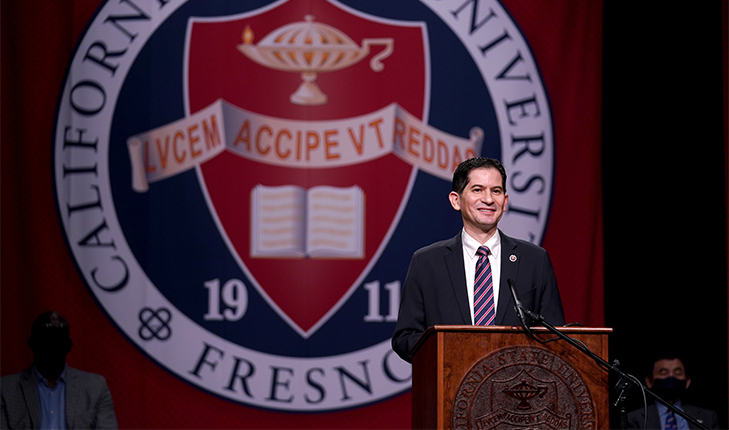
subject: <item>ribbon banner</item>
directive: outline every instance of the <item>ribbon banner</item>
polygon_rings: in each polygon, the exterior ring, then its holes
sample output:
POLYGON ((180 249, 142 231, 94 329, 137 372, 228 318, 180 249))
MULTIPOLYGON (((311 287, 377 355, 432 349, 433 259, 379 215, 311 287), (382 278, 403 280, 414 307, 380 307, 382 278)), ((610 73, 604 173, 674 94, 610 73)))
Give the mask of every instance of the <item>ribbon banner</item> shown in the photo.
POLYGON ((306 168, 338 167, 367 162, 392 153, 419 169, 449 181, 456 166, 462 161, 480 154, 484 133, 479 127, 472 127, 469 140, 454 136, 427 125, 395 103, 372 113, 353 118, 328 121, 297 121, 261 115, 237 107, 223 100, 218 101, 190 116, 153 130, 130 137, 128 143, 132 169, 132 187, 137 192, 147 192, 151 183, 166 179, 195 167, 215 157, 226 150, 248 159, 276 166, 306 168))

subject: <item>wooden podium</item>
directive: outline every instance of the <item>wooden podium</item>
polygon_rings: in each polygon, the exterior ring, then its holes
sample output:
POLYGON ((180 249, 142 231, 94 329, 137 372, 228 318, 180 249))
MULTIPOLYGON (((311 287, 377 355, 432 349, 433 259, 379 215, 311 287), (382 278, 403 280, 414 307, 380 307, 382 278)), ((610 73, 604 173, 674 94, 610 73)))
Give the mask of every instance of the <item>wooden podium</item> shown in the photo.
MULTIPOLYGON (((608 374, 590 357, 544 328, 531 328, 539 340, 558 339, 543 344, 535 340, 520 327, 492 326, 436 326, 428 329, 415 346, 412 371, 412 429, 495 429, 499 428, 594 429, 609 429, 609 407, 608 374)), ((572 328, 560 327, 560 332, 583 343, 596 355, 607 361, 609 328, 572 328)))

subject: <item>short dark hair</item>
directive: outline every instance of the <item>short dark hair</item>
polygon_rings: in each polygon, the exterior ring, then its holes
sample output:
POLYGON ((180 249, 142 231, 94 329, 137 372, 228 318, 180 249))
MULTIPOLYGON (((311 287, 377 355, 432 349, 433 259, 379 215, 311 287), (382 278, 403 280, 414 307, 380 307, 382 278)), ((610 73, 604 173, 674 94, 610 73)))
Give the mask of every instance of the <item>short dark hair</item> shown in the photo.
POLYGON ((41 314, 34 320, 30 330, 30 338, 28 338, 28 345, 34 352, 41 351, 45 348, 60 348, 61 352, 68 353, 71 349, 72 342, 71 339, 71 330, 66 319, 62 315, 55 311, 48 311, 41 314))
POLYGON ((688 378, 689 374, 686 358, 681 355, 678 351, 668 350, 663 350, 656 352, 651 355, 649 359, 646 363, 646 375, 652 380, 655 367, 656 363, 661 360, 680 360, 684 368, 684 373, 688 378))
POLYGON ((35 339, 39 339, 49 335, 70 338, 70 328, 67 320, 59 313, 55 311, 48 311, 41 314, 33 321, 31 329, 31 338, 35 339))
POLYGON ((502 185, 504 193, 506 193, 506 181, 507 177, 505 169, 502 163, 497 159, 485 157, 476 157, 464 161, 460 163, 453 174, 452 185, 452 190, 460 195, 465 189, 469 181, 469 176, 471 171, 478 168, 493 168, 498 170, 502 177, 502 185))

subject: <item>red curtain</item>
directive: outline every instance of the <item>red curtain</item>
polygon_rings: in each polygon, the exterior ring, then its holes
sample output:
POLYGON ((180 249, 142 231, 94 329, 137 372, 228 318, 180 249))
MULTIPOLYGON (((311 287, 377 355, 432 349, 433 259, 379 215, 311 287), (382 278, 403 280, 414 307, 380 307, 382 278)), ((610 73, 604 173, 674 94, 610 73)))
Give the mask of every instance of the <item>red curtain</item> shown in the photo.
MULTIPOLYGON (((33 358, 26 344, 32 319, 42 311, 57 309, 71 321, 74 347, 68 359, 69 365, 107 376, 121 428, 410 428, 410 397, 407 393, 374 405, 335 413, 313 414, 278 413, 251 408, 212 396, 186 383, 152 362, 121 334, 99 308, 84 285, 67 250, 56 213, 52 175, 52 130, 57 99, 74 46, 99 4, 100 0, 2 2, 2 188, 1 228, 2 266, 1 280, 2 376, 26 368, 33 358)), ((523 31, 532 48, 552 104, 556 152, 553 205, 543 245, 551 255, 559 282, 568 322, 579 322, 587 326, 604 326, 602 208, 600 154, 602 2, 504 0, 504 4, 523 31)))

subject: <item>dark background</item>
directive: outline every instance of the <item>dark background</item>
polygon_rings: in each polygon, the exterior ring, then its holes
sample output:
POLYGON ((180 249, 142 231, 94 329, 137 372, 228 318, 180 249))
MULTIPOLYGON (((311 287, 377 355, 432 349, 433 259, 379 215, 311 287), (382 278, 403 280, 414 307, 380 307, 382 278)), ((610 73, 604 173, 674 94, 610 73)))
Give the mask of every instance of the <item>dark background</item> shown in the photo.
MULTIPOLYGON (((725 122, 724 104, 726 68, 726 1, 671 3, 606 1, 604 6, 603 147, 603 191, 605 246, 605 289, 606 325, 615 329, 610 338, 610 359, 619 359, 622 369, 643 381, 645 360, 654 352, 668 348, 686 356, 688 374, 694 378, 689 390, 691 403, 717 410, 723 428, 727 428, 727 248, 725 122)), ((638 389, 628 392, 628 410, 643 404, 638 389)), ((613 428, 621 425, 613 413, 613 428)))

